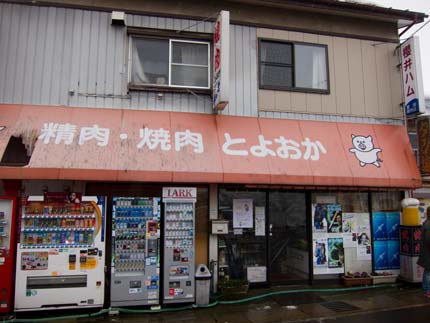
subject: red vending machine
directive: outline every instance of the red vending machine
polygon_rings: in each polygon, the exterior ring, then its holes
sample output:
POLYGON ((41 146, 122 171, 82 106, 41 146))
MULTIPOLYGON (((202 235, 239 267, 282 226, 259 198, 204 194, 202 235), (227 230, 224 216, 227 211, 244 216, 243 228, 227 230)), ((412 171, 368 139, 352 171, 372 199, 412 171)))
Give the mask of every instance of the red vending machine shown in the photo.
POLYGON ((16 198, 9 196, 0 196, 0 278, 0 313, 7 313, 11 311, 13 302, 13 274, 14 268, 15 246, 15 222, 16 198))

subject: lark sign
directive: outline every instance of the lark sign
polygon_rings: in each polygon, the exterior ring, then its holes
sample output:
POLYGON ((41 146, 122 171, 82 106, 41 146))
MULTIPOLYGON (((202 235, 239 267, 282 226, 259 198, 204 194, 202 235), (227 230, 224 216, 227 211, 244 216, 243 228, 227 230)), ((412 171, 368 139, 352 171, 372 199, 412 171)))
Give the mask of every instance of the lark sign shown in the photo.
POLYGON ((425 104, 423 94, 423 87, 420 56, 419 41, 416 36, 410 38, 401 45, 400 50, 402 65, 401 64, 403 78, 404 100, 406 116, 412 116, 426 112, 425 111, 425 104))
POLYGON ((184 187, 163 187, 163 199, 164 201, 169 200, 167 201, 178 200, 195 200, 197 197, 197 190, 196 188, 184 187))
POLYGON ((216 110, 222 110, 227 106, 229 99, 229 22, 229 11, 221 11, 215 24, 214 33, 214 37, 213 44, 214 42, 213 77, 213 108, 216 110))

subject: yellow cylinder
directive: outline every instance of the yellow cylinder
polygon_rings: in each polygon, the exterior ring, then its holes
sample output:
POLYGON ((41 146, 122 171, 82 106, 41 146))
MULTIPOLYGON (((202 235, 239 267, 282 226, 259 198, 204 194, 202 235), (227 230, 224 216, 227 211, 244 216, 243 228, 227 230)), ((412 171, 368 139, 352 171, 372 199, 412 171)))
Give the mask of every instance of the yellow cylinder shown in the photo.
POLYGON ((419 211, 417 207, 407 207, 402 209, 402 225, 407 226, 418 226, 421 224, 420 221, 419 211))

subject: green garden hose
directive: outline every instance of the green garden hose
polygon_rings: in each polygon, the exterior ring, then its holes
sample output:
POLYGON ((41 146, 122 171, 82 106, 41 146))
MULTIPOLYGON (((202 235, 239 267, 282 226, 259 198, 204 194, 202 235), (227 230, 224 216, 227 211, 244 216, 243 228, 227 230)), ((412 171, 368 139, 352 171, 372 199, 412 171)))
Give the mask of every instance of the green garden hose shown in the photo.
POLYGON ((260 295, 244 298, 243 299, 227 301, 217 300, 206 305, 189 305, 181 307, 169 308, 162 308, 153 310, 143 309, 115 308, 103 309, 98 312, 90 314, 72 315, 57 317, 41 318, 37 319, 33 318, 29 319, 19 319, 15 318, 8 320, 3 320, 2 323, 14 323, 37 322, 43 322, 68 319, 90 318, 103 315, 112 311, 127 314, 142 314, 157 313, 179 311, 188 310, 198 308, 208 308, 220 305, 228 305, 239 304, 253 301, 276 295, 299 293, 329 293, 334 292, 355 291, 390 287, 391 288, 398 287, 400 284, 381 284, 379 285, 375 285, 358 287, 336 288, 310 289, 291 290, 270 292, 260 295))

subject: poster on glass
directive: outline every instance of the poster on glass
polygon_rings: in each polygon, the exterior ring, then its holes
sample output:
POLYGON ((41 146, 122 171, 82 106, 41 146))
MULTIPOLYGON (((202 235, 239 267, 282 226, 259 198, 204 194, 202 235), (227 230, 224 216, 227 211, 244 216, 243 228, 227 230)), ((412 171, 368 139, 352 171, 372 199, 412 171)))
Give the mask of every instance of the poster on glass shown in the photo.
POLYGON ((233 199, 233 228, 253 228, 253 199, 233 199))

